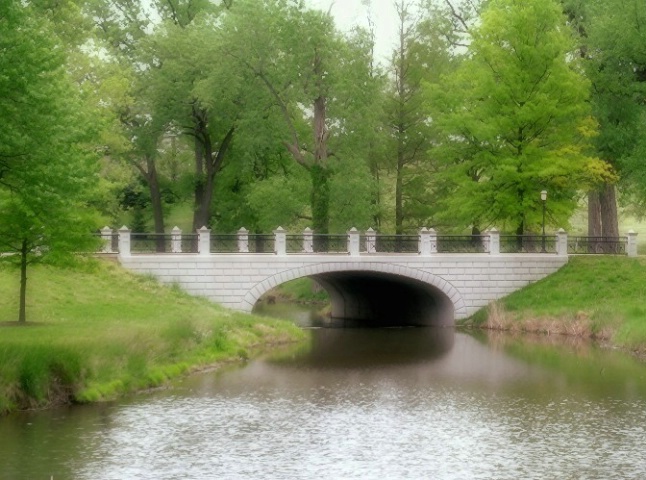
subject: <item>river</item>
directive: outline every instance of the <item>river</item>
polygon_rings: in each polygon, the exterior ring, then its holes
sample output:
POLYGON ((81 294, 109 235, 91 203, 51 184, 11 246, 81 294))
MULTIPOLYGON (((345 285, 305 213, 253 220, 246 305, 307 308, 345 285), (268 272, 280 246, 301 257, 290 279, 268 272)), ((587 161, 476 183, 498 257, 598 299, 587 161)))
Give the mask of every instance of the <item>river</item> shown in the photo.
MULTIPOLYGON (((307 346, 289 348, 239 366, 195 375, 174 384, 172 388, 133 396, 115 403, 71 407, 41 412, 24 412, 0 419, 0 478, 13 480, 112 479, 453 479, 646 479, 646 366, 630 356, 583 342, 551 337, 517 337, 426 328, 355 329, 314 328, 307 346)), ((298 321, 311 325, 326 324, 321 318, 299 313, 298 321)))

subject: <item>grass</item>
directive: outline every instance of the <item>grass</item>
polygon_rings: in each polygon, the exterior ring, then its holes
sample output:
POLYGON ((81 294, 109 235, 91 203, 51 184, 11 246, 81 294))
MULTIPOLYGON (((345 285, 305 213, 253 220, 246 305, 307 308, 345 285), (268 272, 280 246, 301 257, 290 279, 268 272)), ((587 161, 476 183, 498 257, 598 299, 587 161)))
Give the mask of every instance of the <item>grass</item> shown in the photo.
POLYGON ((262 346, 295 341, 303 337, 303 333, 290 323, 229 311, 204 299, 191 297, 177 288, 162 286, 150 277, 134 276, 113 263, 91 261, 69 270, 40 266, 29 269, 27 324, 19 327, 16 322, 18 303, 18 276, 15 270, 0 270, 0 413, 26 408, 39 408, 67 402, 88 402, 114 399, 129 392, 161 385, 168 380, 192 370, 222 362, 246 358, 262 346))
POLYGON ((556 273, 505 298, 476 313, 465 323, 497 329, 566 334, 604 339, 615 345, 636 350, 646 351, 646 259, 622 257, 581 257, 571 257, 568 264, 556 273))

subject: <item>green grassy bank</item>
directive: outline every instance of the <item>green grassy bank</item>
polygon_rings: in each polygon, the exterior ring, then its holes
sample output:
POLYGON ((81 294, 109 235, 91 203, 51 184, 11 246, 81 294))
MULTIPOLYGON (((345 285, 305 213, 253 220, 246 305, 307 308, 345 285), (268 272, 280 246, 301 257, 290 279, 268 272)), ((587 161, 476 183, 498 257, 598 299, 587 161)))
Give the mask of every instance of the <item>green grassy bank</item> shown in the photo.
POLYGON ((12 270, 0 270, 0 413, 26 408, 40 408, 68 402, 88 402, 114 399, 126 393, 161 385, 168 380, 193 370, 223 362, 246 358, 263 347, 302 339, 305 335, 290 323, 233 312, 201 299, 192 297, 175 288, 161 286, 153 278, 134 276, 113 263, 92 261, 70 270, 39 266, 29 270, 27 324, 21 327, 16 323, 18 303, 18 274, 12 270))
POLYGON ((503 330, 565 334, 603 339, 613 345, 646 353, 646 259, 621 257, 573 257, 560 271, 521 290, 516 292, 480 311, 463 323, 467 325, 503 330))

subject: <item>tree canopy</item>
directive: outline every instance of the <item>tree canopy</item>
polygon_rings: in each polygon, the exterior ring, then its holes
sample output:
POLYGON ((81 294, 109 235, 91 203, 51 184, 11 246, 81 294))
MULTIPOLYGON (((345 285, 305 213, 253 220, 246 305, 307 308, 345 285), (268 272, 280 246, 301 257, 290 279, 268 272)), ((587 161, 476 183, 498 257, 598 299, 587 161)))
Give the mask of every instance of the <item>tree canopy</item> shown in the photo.
POLYGON ((476 232, 493 226, 520 233, 538 229, 541 210, 540 190, 548 190, 548 223, 563 227, 587 191, 599 196, 601 205, 613 204, 615 183, 623 200, 639 210, 644 203, 643 137, 644 57, 640 22, 646 13, 640 1, 500 0, 457 2, 442 0, 396 0, 400 33, 388 64, 374 60, 375 28, 341 31, 328 12, 308 8, 306 2, 289 0, 181 1, 88 0, 17 2, 3 1, 0 115, 7 120, 0 134, 0 183, 4 200, 15 210, 36 209, 39 188, 64 171, 57 183, 68 197, 100 209, 105 223, 166 232, 177 222, 188 231, 205 225, 224 233, 243 227, 262 234, 280 225, 290 229, 312 228, 319 233, 347 231, 352 226, 404 233, 426 226, 447 230, 476 232), (101 175, 89 196, 82 190, 95 182, 97 169, 101 175))
POLYGON ((2 257, 5 262, 16 263, 21 266, 21 280, 19 320, 25 322, 26 267, 28 263, 48 259, 53 260, 70 257, 72 253, 95 248, 90 232, 96 228, 84 207, 88 198, 87 193, 95 179, 88 113, 65 69, 65 49, 53 32, 47 19, 31 11, 29 6, 3 0, 0 21, 0 103, 0 115, 3 119, 3 127, 0 132, 0 241, 4 252, 16 254, 2 257))
POLYGON ((559 5, 552 0, 492 0, 482 15, 480 25, 471 31, 472 37, 467 56, 455 73, 430 88, 428 104, 433 113, 433 120, 445 134, 438 152, 444 164, 442 179, 452 186, 453 193, 445 200, 447 214, 477 229, 496 225, 521 234, 535 228, 539 221, 541 190, 547 190, 550 197, 550 218, 554 224, 566 224, 576 205, 577 190, 612 176, 611 168, 591 154, 590 141, 596 134, 596 124, 589 106, 590 85, 573 55, 574 40, 559 5))

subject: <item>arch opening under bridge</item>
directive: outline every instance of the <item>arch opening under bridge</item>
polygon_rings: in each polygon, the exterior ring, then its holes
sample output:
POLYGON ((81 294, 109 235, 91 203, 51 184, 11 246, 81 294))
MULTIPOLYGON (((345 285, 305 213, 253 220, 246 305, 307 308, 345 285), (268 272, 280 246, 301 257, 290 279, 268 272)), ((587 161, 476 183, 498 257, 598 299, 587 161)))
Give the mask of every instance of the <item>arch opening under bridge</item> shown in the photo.
POLYGON ((325 263, 296 268, 272 276, 255 285, 245 297, 243 304, 250 310, 263 295, 278 285, 297 278, 308 277, 312 278, 328 292, 331 302, 331 316, 335 319, 342 319, 370 326, 392 326, 415 325, 452 326, 456 318, 462 318, 467 315, 465 303, 459 291, 443 279, 430 273, 401 266, 394 272, 387 266, 371 265, 370 270, 359 269, 355 262, 344 264, 332 264, 325 263))

